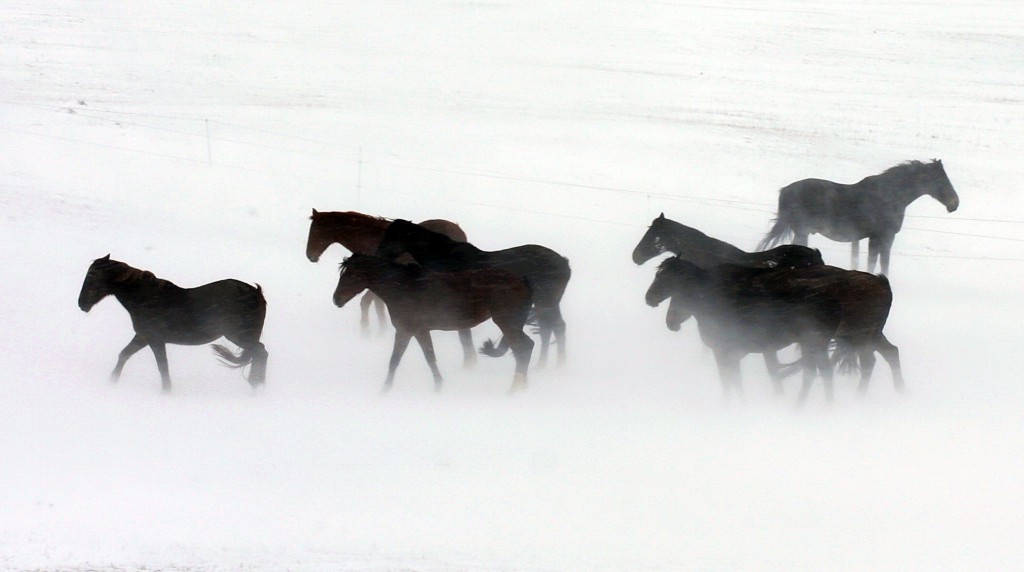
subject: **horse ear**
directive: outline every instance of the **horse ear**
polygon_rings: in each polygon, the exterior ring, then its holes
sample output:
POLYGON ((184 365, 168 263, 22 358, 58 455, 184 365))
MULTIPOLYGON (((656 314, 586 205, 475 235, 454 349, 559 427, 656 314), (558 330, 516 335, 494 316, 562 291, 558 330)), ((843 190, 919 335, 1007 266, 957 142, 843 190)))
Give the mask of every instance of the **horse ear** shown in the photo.
POLYGON ((314 207, 312 210, 312 215, 310 216, 314 217, 319 214, 317 210, 314 207))
POLYGON ((663 212, 662 211, 658 218, 660 220, 666 219, 665 218, 665 216, 663 212))
POLYGON ((108 252, 108 254, 100 259, 100 260, 105 261, 109 261, 110 259, 110 255, 108 252))

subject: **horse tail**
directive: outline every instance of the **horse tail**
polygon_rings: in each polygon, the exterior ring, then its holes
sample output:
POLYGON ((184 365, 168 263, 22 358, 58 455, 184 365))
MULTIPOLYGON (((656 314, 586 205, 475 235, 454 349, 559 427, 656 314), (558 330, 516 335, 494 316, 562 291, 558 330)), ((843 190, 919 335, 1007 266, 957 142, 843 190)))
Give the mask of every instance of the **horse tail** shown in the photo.
POLYGON ((500 357, 506 354, 509 349, 509 345, 504 336, 501 337, 497 345, 491 340, 486 340, 479 350, 483 355, 490 357, 500 357))
POLYGON ((773 225, 762 241, 758 245, 758 250, 764 250, 778 244, 791 240, 794 234, 792 227, 780 211, 777 217, 773 221, 773 225))
POLYGON ((791 217, 787 206, 791 201, 785 199, 791 195, 787 192, 789 186, 780 190, 776 216, 772 221, 773 225, 764 238, 758 245, 758 250, 763 250, 784 242, 791 240, 794 234, 791 217))
POLYGON ((240 368, 251 363, 254 358, 254 352, 248 349, 244 349, 238 354, 236 354, 226 347, 219 344, 211 344, 212 349, 224 366, 234 368, 240 368))
POLYGON ((859 371, 860 367, 858 352, 854 344, 849 339, 838 339, 831 360, 834 367, 841 373, 847 374, 859 371))

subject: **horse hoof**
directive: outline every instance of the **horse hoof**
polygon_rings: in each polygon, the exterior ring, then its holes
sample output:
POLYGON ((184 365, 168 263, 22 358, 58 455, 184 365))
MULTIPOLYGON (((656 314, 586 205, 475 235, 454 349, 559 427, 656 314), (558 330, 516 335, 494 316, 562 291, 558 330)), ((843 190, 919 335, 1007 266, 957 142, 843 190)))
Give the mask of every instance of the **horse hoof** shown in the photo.
POLYGON ((523 374, 516 374, 513 381, 512 385, 509 390, 509 394, 513 394, 517 393, 521 391, 525 391, 527 384, 526 376, 523 374))

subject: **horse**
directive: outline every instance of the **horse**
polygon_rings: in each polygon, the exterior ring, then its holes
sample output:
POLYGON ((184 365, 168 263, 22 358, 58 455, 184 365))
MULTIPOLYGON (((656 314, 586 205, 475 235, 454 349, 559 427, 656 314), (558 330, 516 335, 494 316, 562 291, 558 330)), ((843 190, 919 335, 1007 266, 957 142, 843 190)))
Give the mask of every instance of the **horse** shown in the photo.
POLYGON ((113 295, 129 313, 136 334, 120 353, 110 379, 117 382, 127 359, 147 345, 153 351, 161 377, 163 392, 170 392, 171 386, 165 344, 194 345, 205 344, 223 337, 242 348, 238 356, 222 345, 213 344, 214 351, 227 366, 240 367, 251 363, 252 367, 248 381, 254 389, 264 383, 268 353, 260 341, 266 313, 266 301, 259 285, 253 286, 234 279, 221 280, 193 288, 182 288, 147 271, 134 268, 123 262, 112 260, 109 254, 92 262, 85 276, 78 302, 81 311, 89 312, 93 306, 108 295, 113 295))
POLYGON ((939 159, 928 163, 908 161, 890 168, 880 174, 867 177, 855 184, 842 184, 820 179, 806 179, 792 183, 779 191, 777 214, 772 227, 761 242, 759 248, 763 249, 792 237, 793 244, 806 245, 810 234, 819 233, 834 241, 851 242, 851 268, 858 269, 859 241, 868 237, 868 271, 874 272, 876 260, 880 260, 881 274, 888 274, 891 249, 896 234, 901 229, 907 206, 922 195, 931 196, 946 207, 948 212, 954 212, 959 207, 959 199, 939 159))
POLYGON ((783 245, 764 251, 746 252, 727 242, 711 237, 696 229, 667 218, 662 212, 652 223, 633 251, 632 259, 638 266, 665 252, 670 252, 705 269, 714 266, 727 263, 754 268, 795 268, 824 265, 823 259, 819 250, 797 245, 783 245))
POLYGON ((541 347, 538 366, 546 365, 551 333, 555 338, 560 366, 564 362, 566 355, 565 322, 561 313, 560 302, 571 275, 568 260, 549 248, 532 244, 519 246, 497 251, 484 251, 468 242, 459 242, 406 220, 396 219, 386 230, 377 251, 378 256, 391 259, 407 251, 419 264, 440 272, 454 272, 473 269, 498 268, 525 279, 530 285, 541 341, 541 347))
POLYGON ((396 370, 410 341, 414 337, 420 345, 432 373, 437 391, 441 389, 443 380, 436 363, 430 330, 468 329, 490 318, 501 330, 502 336, 498 345, 489 340, 479 350, 487 356, 500 357, 511 348, 516 365, 510 393, 525 389, 527 373, 534 343, 523 331, 531 306, 531 290, 525 280, 501 269, 489 268, 448 273, 437 272, 415 264, 403 264, 370 255, 353 254, 341 263, 338 284, 333 297, 334 303, 340 308, 365 289, 369 289, 383 299, 388 308, 396 332, 384 392, 392 387, 396 370))
POLYGON ((828 347, 840 324, 840 305, 834 298, 799 282, 798 277, 808 269, 758 269, 726 264, 706 270, 682 258, 674 257, 663 261, 645 297, 648 304, 655 308, 668 297, 686 310, 669 313, 683 320, 691 315, 696 318, 702 341, 714 352, 721 382, 726 395, 731 391, 742 397, 740 360, 750 353, 771 354, 793 343, 800 343, 803 384, 798 400, 801 404, 805 401, 815 376, 820 375, 824 381, 826 397, 831 400, 833 395, 833 369, 828 353, 828 347), (768 289, 757 281, 772 275, 772 287, 768 289))
MULTIPOLYGON (((334 243, 339 243, 353 253, 366 254, 373 254, 377 248, 386 228, 392 223, 389 219, 364 214, 352 211, 342 212, 322 212, 312 209, 311 221, 307 240, 306 255, 310 261, 316 263, 327 248, 334 243)), ((361 315, 361 330, 365 336, 369 331, 369 311, 372 304, 375 308, 380 325, 386 322, 384 302, 369 289, 360 301, 361 315)), ((426 228, 445 235, 458 242, 466 242, 467 236, 457 223, 442 219, 430 219, 418 223, 426 228)), ((469 366, 475 362, 476 356, 471 332, 467 330, 459 330, 459 336, 463 347, 464 365, 469 366)), ((406 255, 398 260, 404 263, 413 262, 412 258, 406 255)))

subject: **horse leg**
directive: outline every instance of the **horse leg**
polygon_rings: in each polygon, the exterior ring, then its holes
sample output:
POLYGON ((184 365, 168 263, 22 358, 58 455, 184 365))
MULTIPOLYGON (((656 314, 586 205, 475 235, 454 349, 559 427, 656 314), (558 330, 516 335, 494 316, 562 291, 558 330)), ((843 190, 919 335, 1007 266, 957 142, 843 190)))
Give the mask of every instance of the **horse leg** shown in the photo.
POLYGON ((828 354, 828 339, 823 343, 816 353, 817 371, 822 378, 825 389, 826 398, 829 402, 833 401, 834 393, 834 370, 828 354))
POLYGON ((171 391, 171 384, 165 344, 161 342, 151 342, 150 345, 156 359, 159 372, 160 372, 162 384, 162 389, 165 393, 171 391))
POLYGON ((262 343, 257 342, 246 349, 252 353, 251 369, 249 379, 250 385, 255 388, 264 384, 265 382, 267 362, 269 354, 262 343))
POLYGON ((851 259, 850 268, 853 270, 857 270, 859 265, 859 248, 860 240, 851 241, 851 259))
POLYGON ((801 343, 801 363, 803 370, 803 380, 801 390, 797 400, 800 407, 805 403, 814 380, 817 375, 821 376, 824 384, 826 399, 831 402, 834 394, 833 371, 833 365, 828 353, 828 339, 821 343, 801 343))
POLYGON ((148 344, 140 335, 135 335, 131 341, 125 346, 119 354, 115 367, 110 376, 111 383, 118 381, 126 361, 133 355, 148 344))
POLYGON ((882 235, 869 237, 868 271, 873 273, 874 271, 876 260, 881 260, 881 274, 888 275, 888 271, 891 248, 895 235, 882 235))
POLYGON ((809 233, 794 228, 794 233, 792 241, 792 244, 796 245, 807 246, 808 242, 809 233))
POLYGON ((436 363, 436 357, 432 343, 432 339, 429 330, 415 333, 415 337, 420 346, 433 375, 435 386, 435 391, 440 391, 443 384, 443 380, 436 363))
POLYGON ((538 362, 538 367, 544 367, 546 364, 551 335, 554 334, 555 342, 558 355, 558 366, 564 365, 566 358, 566 324, 561 314, 560 309, 557 304, 552 306, 535 306, 540 333, 541 343, 540 356, 538 362))
POLYGON ((536 367, 542 368, 546 367, 548 354, 553 328, 548 322, 546 312, 535 305, 534 310, 537 320, 537 331, 541 342, 540 353, 536 367))
POLYGON ((467 328, 458 331, 458 333, 464 354, 463 367, 468 368, 475 365, 477 358, 477 354, 473 342, 471 329, 467 328))
POLYGON ((396 370, 405 352, 412 337, 408 331, 400 330, 396 329, 392 354, 389 363, 389 368, 387 376, 382 392, 386 392, 391 389, 396 370))
POLYGON ((376 311, 379 326, 382 332, 386 328, 387 322, 386 305, 382 299, 374 294, 374 307, 376 311))
POLYGON ((862 395, 866 394, 871 376, 877 360, 874 355, 874 348, 862 349, 859 353, 859 359, 861 374, 858 388, 858 392, 862 395))
POLYGON ((905 385, 901 370, 901 365, 898 347, 893 344, 880 332, 876 341, 876 348, 889 365, 892 372, 894 387, 897 391, 901 393, 905 391, 905 385))
POLYGON ((533 348, 535 344, 520 328, 517 332, 510 327, 507 331, 503 330, 503 334, 508 342, 515 359, 515 373, 512 385, 509 392, 514 393, 518 391, 525 390, 527 385, 527 372, 531 357, 533 348))
POLYGON ((369 335, 369 313, 370 307, 373 303, 376 297, 369 289, 362 297, 360 300, 360 307, 361 313, 360 326, 363 337, 369 335))
POLYGON ((740 361, 733 353, 722 350, 715 350, 714 354, 719 371, 720 379, 723 389, 723 398, 728 399, 730 391, 734 391, 738 400, 743 401, 743 396, 741 378, 740 361))
POLYGON ((776 395, 782 395, 784 392, 780 370, 781 366, 776 351, 766 351, 763 354, 767 371, 773 384, 776 395))
POLYGON ((879 250, 881 274, 888 276, 889 274, 889 265, 892 245, 894 241, 895 236, 888 236, 882 243, 879 250))

